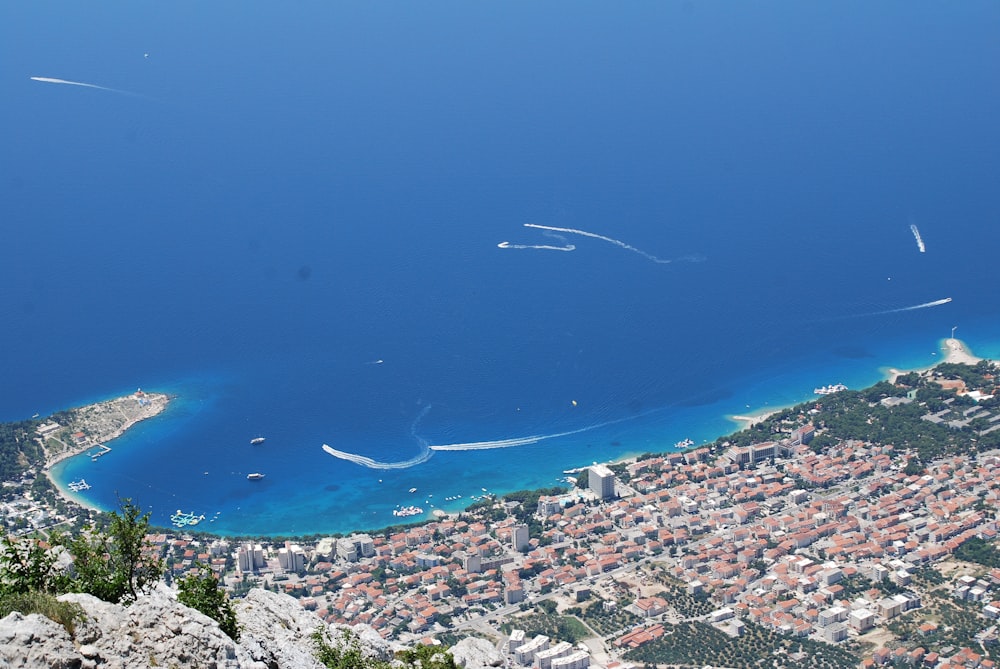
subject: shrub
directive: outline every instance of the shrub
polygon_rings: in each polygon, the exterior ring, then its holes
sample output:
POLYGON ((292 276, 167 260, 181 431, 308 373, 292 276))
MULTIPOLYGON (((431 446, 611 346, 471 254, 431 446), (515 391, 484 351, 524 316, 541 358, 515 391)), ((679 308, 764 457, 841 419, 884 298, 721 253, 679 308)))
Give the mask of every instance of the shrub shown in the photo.
POLYGON ((120 500, 120 513, 111 512, 109 526, 105 534, 81 534, 69 540, 64 540, 64 544, 73 558, 74 573, 63 587, 93 595, 105 601, 126 604, 133 602, 140 593, 153 586, 161 577, 164 570, 162 560, 148 551, 150 547, 146 538, 149 528, 149 513, 142 514, 140 509, 128 499, 120 500))
POLYGON ((348 630, 341 630, 339 641, 332 639, 327 631, 321 627, 312 634, 312 639, 317 660, 329 669, 390 669, 391 665, 387 662, 367 657, 362 650, 359 638, 348 630))
POLYGON ((235 612, 225 590, 219 587, 219 581, 210 569, 203 567, 199 573, 190 574, 180 581, 179 585, 178 600, 182 603, 201 612, 219 623, 221 629, 234 641, 239 641, 239 629, 236 618, 235 612))
POLYGON ((82 608, 75 603, 58 601, 53 594, 35 591, 20 593, 8 593, 0 596, 0 619, 15 611, 27 615, 34 613, 42 615, 62 625, 72 635, 76 623, 84 620, 85 616, 82 608))

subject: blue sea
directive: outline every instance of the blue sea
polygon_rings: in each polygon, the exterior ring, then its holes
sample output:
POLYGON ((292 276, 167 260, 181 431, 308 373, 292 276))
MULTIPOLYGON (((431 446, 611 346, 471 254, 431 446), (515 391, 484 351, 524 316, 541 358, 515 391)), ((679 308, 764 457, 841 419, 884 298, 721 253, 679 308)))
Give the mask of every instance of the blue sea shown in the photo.
POLYGON ((738 427, 729 417, 807 401, 822 384, 870 385, 888 369, 931 366, 952 332, 980 356, 1000 357, 997 256, 1000 246, 1000 39, 1000 4, 864 3, 323 3, 6 3, 0 10, 0 313, 0 420, 19 420, 144 389, 171 394, 169 410, 115 440, 105 458, 74 458, 53 470, 58 481, 88 480, 82 501, 109 510, 129 496, 165 526, 176 509, 206 516, 199 528, 227 535, 288 535, 372 530, 394 523, 398 505, 457 511, 479 494, 556 485, 567 468, 718 438, 738 427), (332 457, 323 443, 358 460, 332 457))

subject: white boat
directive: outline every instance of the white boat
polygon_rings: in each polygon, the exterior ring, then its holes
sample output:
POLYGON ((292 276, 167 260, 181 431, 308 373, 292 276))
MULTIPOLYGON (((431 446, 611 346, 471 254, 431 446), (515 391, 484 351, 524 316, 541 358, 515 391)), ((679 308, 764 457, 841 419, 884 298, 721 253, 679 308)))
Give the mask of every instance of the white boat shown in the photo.
POLYGON ((413 487, 414 488, 410 488, 409 491, 411 493, 415 493, 417 490, 417 488, 413 487))
POLYGON ((265 474, 257 472, 253 473, 251 473, 247 475, 247 479, 250 480, 260 480, 264 478, 265 474))
POLYGON ((250 444, 253 445, 257 445, 265 442, 266 438, 261 436, 260 437, 256 437, 250 440, 250 444))
POLYGON ((831 394, 842 391, 848 389, 846 385, 842 384, 832 384, 827 386, 819 387, 814 389, 814 394, 821 395, 826 395, 831 394))

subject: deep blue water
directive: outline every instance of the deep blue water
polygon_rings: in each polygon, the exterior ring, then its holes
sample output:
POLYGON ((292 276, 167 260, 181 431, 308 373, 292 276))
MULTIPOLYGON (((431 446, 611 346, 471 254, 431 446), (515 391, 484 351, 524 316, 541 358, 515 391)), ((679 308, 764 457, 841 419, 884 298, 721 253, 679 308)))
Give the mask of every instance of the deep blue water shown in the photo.
POLYGON ((1000 171, 999 6, 989 2, 943 7, 934 3, 850 3, 827 7, 764 4, 652 3, 617 6, 575 3, 375 6, 364 3, 183 7, 111 3, 96 9, 39 3, 0 7, 0 209, 3 261, 0 265, 0 419, 19 419, 145 388, 177 396, 167 413, 134 429, 97 462, 79 457, 57 471, 61 480, 87 478, 89 503, 113 508, 117 495, 133 497, 163 523, 176 508, 207 515, 206 530, 281 535, 385 526, 397 504, 456 508, 474 494, 554 484, 564 468, 722 435, 735 427, 725 416, 806 400, 817 385, 841 382, 857 387, 879 380, 885 368, 931 365, 951 328, 980 355, 1000 357, 1000 318, 995 287, 1000 171), (381 471, 330 457, 321 444, 387 463, 426 455, 425 444, 488 442, 575 432, 505 449, 439 452, 414 467, 381 471), (621 241, 648 256, 590 236, 562 232, 560 241, 524 223, 584 231, 621 241), (32 81, 32 76, 60 78, 132 93, 32 81), (497 248, 502 243, 574 247, 575 251, 497 248), (919 225, 928 252, 918 252, 909 224, 919 225), (949 304, 898 311, 949 297, 949 304))

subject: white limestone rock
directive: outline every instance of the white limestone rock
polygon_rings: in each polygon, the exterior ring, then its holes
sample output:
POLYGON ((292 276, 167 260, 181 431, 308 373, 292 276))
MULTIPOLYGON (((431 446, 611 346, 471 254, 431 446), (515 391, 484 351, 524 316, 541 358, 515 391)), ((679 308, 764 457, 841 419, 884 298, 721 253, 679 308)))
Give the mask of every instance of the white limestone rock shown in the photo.
MULTIPOLYGON (((161 584, 148 594, 142 595, 129 607, 108 603, 86 594, 67 594, 59 597, 60 601, 77 603, 84 611, 84 619, 76 624, 72 636, 60 625, 42 616, 13 613, 0 621, 0 667, 68 669, 145 669, 150 666, 219 669, 322 669, 315 658, 312 634, 322 627, 334 643, 341 638, 340 630, 348 629, 360 640, 362 651, 367 657, 392 660, 392 648, 369 626, 328 626, 313 613, 306 610, 293 597, 256 589, 232 603, 242 633, 238 645, 223 633, 215 621, 177 601, 175 592, 161 584)), ((493 665, 469 663, 468 669, 493 665)))
POLYGON ((39 614, 31 614, 27 616, 14 612, 0 620, 0 666, 12 669, 22 668, 29 669, 77 669, 82 667, 84 659, 76 650, 69 634, 61 625, 39 614))
POLYGON ((113 669, 145 668, 153 665, 176 667, 180 669, 202 667, 213 669, 239 669, 236 646, 221 630, 214 620, 178 602, 175 593, 161 583, 151 593, 141 596, 129 607, 111 604, 86 594, 66 594, 58 599, 80 604, 88 619, 78 625, 74 635, 76 642, 87 649, 87 658, 102 668, 113 669))
POLYGON ((287 595, 275 593, 261 589, 253 589, 243 598, 232 602, 240 630, 240 639, 237 649, 237 655, 242 667, 268 667, 272 669, 321 669, 322 665, 314 657, 311 636, 316 629, 325 624, 317 615, 302 608, 298 601, 287 595))
POLYGON ((491 642, 481 638, 473 637, 468 637, 461 640, 450 649, 452 655, 457 665, 466 669, 485 669, 489 667, 501 667, 504 663, 504 657, 491 642))

